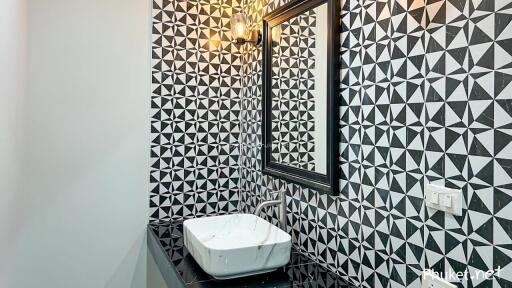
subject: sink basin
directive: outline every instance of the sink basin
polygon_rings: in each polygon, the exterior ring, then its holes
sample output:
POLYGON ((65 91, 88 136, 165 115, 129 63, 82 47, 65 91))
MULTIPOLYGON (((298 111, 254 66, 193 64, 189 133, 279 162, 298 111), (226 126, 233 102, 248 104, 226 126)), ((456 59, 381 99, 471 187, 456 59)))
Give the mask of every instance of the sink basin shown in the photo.
POLYGON ((186 220, 183 224, 184 238, 184 245, 202 269, 216 279, 228 279, 249 276, 273 271, 287 264, 290 260, 291 238, 288 234, 260 217, 250 214, 233 214, 229 215, 216 216, 186 220))

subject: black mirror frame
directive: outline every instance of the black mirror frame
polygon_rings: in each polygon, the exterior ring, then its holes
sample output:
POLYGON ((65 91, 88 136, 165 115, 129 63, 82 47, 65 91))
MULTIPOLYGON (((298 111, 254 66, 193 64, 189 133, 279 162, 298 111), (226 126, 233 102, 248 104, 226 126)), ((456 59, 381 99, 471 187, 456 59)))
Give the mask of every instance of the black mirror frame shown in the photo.
POLYGON ((340 24, 340 5, 338 0, 294 0, 263 17, 263 66, 262 133, 263 142, 262 157, 262 173, 310 188, 333 195, 339 194, 339 117, 339 106, 338 102, 340 81, 339 76, 340 24), (271 28, 325 3, 328 3, 328 22, 330 28, 328 32, 328 64, 327 122, 327 174, 322 174, 270 161, 271 157, 271 137, 272 83, 271 66, 272 38, 271 28))

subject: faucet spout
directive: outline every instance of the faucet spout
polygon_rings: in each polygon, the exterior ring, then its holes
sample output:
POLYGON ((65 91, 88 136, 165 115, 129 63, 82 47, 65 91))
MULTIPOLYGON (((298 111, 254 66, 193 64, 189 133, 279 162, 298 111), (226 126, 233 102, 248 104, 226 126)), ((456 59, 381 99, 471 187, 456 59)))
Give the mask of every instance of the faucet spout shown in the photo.
POLYGON ((279 191, 279 196, 277 200, 273 200, 261 202, 256 208, 254 214, 258 216, 259 216, 262 210, 268 207, 277 206, 279 210, 279 225, 282 230, 286 231, 286 198, 285 191, 279 191))

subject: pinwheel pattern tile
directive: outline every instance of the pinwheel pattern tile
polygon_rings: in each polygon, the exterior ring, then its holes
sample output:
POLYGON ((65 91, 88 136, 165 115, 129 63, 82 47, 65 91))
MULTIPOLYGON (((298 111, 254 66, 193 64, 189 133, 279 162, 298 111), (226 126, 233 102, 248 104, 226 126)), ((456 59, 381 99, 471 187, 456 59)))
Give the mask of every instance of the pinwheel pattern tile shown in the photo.
MULTIPOLYGON (((512 155, 512 3, 508 0, 343 0, 341 14, 340 153, 340 195, 334 197, 261 174, 261 128, 262 66, 261 49, 250 45, 234 47, 229 38, 229 15, 241 5, 252 23, 260 23, 262 16, 287 2, 279 0, 245 0, 241 3, 226 1, 171 1, 155 0, 153 12, 153 69, 151 169, 151 189, 150 200, 152 221, 236 211, 237 206, 243 211, 251 213, 260 201, 276 196, 270 192, 280 189, 288 190, 288 231, 298 249, 360 287, 420 287, 420 273, 426 267, 442 272, 502 269, 489 279, 461 279, 460 287, 512 287, 512 155), (455 216, 425 208, 423 200, 425 182, 461 189, 464 198, 463 216, 455 216)), ((263 216, 276 224, 278 219, 276 211, 269 209, 263 216)))
POLYGON ((151 186, 150 197, 151 221, 177 219, 236 211, 238 204, 238 160, 240 152, 238 148, 241 82, 241 54, 239 48, 232 44, 230 30, 230 16, 241 9, 237 0, 220 0, 216 1, 196 0, 154 0, 153 5, 151 126, 151 169, 150 176, 151 186))
MULTIPOLYGON (((244 52, 244 85, 242 101, 241 149, 241 206, 247 211, 253 211, 257 202, 273 196, 269 192, 276 189, 288 189, 289 229, 299 248, 353 282, 364 287, 420 287, 419 275, 424 268, 432 268, 440 272, 506 269, 489 279, 462 279, 458 284, 464 287, 512 287, 512 274, 504 272, 512 268, 512 250, 508 244, 512 241, 512 105, 512 2, 503 0, 435 0, 387 1, 347 0, 341 2, 341 42, 340 193, 339 197, 320 195, 314 191, 260 174, 260 149, 252 143, 259 143, 261 130, 260 52, 255 49, 244 52), (427 182, 460 189, 464 197, 463 215, 459 217, 424 208, 424 186, 427 182)), ((255 21, 284 1, 248 1, 247 8, 255 21)), ((277 219, 276 211, 270 211, 266 217, 273 221, 277 219)))
POLYGON ((315 10, 311 10, 280 24, 281 33, 279 41, 272 45, 272 114, 271 161, 315 172, 315 98, 321 95, 315 95, 316 80, 314 73, 317 54, 315 48, 317 29, 317 19, 315 10))

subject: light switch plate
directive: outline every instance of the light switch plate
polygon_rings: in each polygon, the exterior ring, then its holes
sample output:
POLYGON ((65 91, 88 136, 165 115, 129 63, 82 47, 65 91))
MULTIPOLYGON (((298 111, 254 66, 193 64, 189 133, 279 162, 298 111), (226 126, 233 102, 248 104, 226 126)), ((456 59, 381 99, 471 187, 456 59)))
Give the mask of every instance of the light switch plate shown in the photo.
POLYGON ((423 272, 422 279, 422 288, 457 288, 457 286, 441 278, 430 271, 427 270, 423 272))
POLYGON ((453 189, 448 188, 430 184, 426 184, 425 195, 426 206, 435 209, 447 212, 458 216, 462 216, 462 194, 461 190, 453 189))

